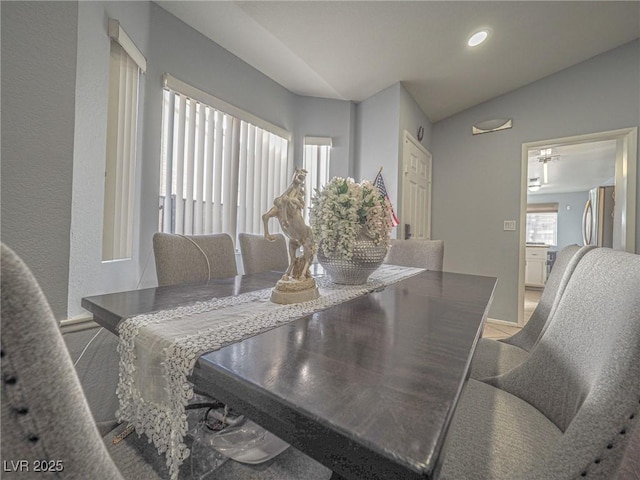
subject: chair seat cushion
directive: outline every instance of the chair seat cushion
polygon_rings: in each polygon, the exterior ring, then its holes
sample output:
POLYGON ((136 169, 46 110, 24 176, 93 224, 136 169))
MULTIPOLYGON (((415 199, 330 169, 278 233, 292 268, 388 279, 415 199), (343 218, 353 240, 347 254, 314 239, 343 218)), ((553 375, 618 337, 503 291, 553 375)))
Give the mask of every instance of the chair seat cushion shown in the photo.
POLYGON ((489 480, 511 480, 519 478, 528 478, 527 473, 535 468, 553 448, 556 441, 561 438, 562 432, 538 410, 519 398, 482 382, 470 379, 464 389, 449 430, 443 453, 443 461, 440 480, 484 479, 489 480))
POLYGON ((479 340, 471 367, 471 378, 479 380, 503 374, 523 362, 529 353, 522 348, 499 341, 483 338, 479 340))

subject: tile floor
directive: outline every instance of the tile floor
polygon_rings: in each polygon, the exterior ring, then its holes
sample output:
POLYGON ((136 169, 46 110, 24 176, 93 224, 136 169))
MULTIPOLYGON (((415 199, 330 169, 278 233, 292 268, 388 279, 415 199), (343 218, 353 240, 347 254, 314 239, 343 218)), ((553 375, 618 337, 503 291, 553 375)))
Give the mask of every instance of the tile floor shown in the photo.
MULTIPOLYGON (((508 337, 519 331, 521 327, 512 326, 491 322, 487 322, 483 334, 483 338, 499 339, 508 337)), ((525 289, 525 300, 524 309, 525 323, 530 317, 537 305, 543 290, 529 289, 525 289)))

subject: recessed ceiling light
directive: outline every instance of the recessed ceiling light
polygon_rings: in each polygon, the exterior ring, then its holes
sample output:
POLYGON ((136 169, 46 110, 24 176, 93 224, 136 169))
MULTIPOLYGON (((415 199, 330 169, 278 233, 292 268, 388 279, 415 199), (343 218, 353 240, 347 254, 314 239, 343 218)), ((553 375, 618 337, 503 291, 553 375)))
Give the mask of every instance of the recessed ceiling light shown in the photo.
POLYGON ((488 31, 486 30, 481 30, 471 36, 467 42, 468 46, 473 47, 477 46, 484 42, 487 38, 488 36, 488 31))

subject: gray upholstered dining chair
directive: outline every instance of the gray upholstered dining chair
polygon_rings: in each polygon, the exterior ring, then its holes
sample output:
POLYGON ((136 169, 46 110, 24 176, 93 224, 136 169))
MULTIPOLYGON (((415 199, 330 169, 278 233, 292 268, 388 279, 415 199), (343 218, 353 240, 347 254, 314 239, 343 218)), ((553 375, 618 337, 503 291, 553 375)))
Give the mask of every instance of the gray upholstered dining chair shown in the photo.
POLYGON ((1 251, 1 284, 2 294, 0 319, 2 332, 1 341, 2 396, 1 401, 2 422, 1 441, 3 460, 26 460, 32 471, 36 461, 52 462, 53 469, 62 466, 64 478, 95 478, 95 472, 100 472, 100 479, 123 479, 107 452, 96 427, 58 326, 44 295, 29 270, 13 251, 2 244, 1 251))
POLYGON ((240 233, 238 237, 244 271, 245 274, 255 273, 269 271, 286 271, 289 264, 288 252, 287 248, 286 239, 283 234, 274 234, 275 241, 271 242, 262 235, 258 235, 245 233, 240 233))
POLYGON ((581 478, 614 479, 630 441, 637 433, 640 414, 640 275, 640 256, 604 248, 597 248, 587 252, 575 268, 545 330, 523 363, 502 375, 483 381, 470 379, 464 387, 445 442, 439 479, 443 480, 488 479, 494 480, 537 479, 571 480, 581 478))
POLYGON ((74 365, 92 414, 100 433, 105 434, 112 430, 117 424, 116 413, 119 403, 116 391, 119 379, 119 370, 118 337, 101 327, 63 333, 63 338, 74 365))
MULTIPOLYGON (((103 480, 169 479, 165 456, 159 454, 146 437, 132 433, 115 446, 111 440, 125 428, 124 423, 101 439, 59 328, 43 293, 29 269, 12 250, 1 244, 1 307, 0 326, 2 331, 0 356, 1 378, 1 444, 2 460, 19 469, 21 461, 26 461, 32 475, 16 472, 15 478, 40 478, 32 471, 37 462, 61 473, 57 477, 71 479, 99 478, 103 480)), ((225 463, 210 477, 219 480, 295 480, 303 478, 311 480, 327 480, 332 471, 291 447, 278 456, 260 465, 243 464, 230 460, 225 463)), ((181 468, 179 478, 191 478, 188 458, 181 468)), ((4 471, 3 477, 12 478, 11 472, 4 471)), ((50 473, 41 476, 57 476, 50 473)))
POLYGON ((158 282, 160 286, 183 283, 194 283, 206 281, 215 278, 231 277, 237 275, 237 271, 233 241, 228 234, 192 235, 193 236, 165 233, 156 233, 153 237, 153 246, 158 282))
POLYGON ((626 449, 624 457, 618 471, 617 480, 640 480, 640 427, 634 429, 633 433, 629 440, 629 444, 626 449))
POLYGON ((564 248, 558 255, 541 296, 540 300, 529 320, 521 330, 512 336, 504 339, 496 340, 485 338, 479 340, 471 367, 471 378, 480 379, 502 374, 521 363, 526 357, 540 337, 549 318, 555 302, 562 294, 567 283, 580 259, 590 250, 596 247, 590 246, 580 247, 576 245, 571 245, 564 248))
POLYGON ((439 271, 443 270, 444 240, 391 240, 391 247, 383 263, 411 267, 425 268, 429 270, 439 271))

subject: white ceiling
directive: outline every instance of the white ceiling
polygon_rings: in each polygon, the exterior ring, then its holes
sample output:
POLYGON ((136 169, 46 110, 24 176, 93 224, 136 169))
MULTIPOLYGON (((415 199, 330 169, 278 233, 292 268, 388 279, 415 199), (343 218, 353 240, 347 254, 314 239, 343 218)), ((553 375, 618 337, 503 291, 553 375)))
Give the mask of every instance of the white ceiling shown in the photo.
POLYGON ((614 184, 615 170, 616 140, 609 140, 568 145, 550 145, 529 150, 528 155, 528 178, 540 178, 541 184, 543 180, 543 166, 540 160, 540 148, 552 148, 551 159, 548 163, 548 183, 543 185, 537 192, 527 192, 531 195, 557 193, 584 192, 594 187, 614 184))
POLYGON ((156 1, 159 5, 240 58, 296 94, 360 102, 389 86, 401 81, 431 121, 435 122, 470 107, 520 87, 640 37, 640 2, 592 1, 316 1, 156 1), (467 38, 480 28, 489 28, 491 33, 487 41, 474 49, 466 46, 467 38))

